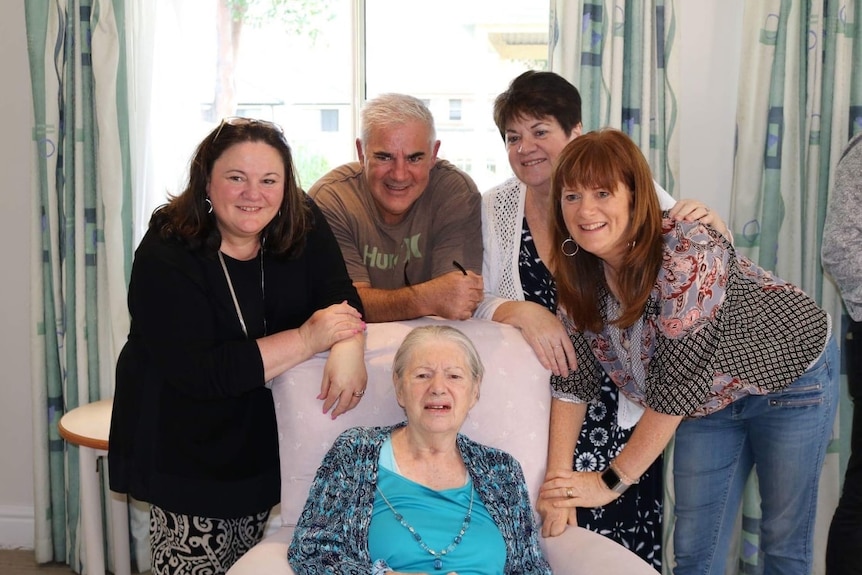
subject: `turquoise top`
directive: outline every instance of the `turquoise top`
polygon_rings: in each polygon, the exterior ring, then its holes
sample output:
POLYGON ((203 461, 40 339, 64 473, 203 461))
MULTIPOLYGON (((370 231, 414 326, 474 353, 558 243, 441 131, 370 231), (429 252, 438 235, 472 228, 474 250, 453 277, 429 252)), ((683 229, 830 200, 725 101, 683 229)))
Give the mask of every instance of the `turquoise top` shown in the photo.
POLYGON ((467 478, 465 485, 458 488, 436 491, 399 475, 392 451, 391 439, 387 439, 381 449, 377 486, 404 520, 421 536, 423 542, 442 559, 442 571, 435 570, 435 557, 423 549, 411 533, 396 518, 379 491, 375 493, 373 509, 368 538, 369 549, 372 560, 384 560, 389 567, 398 572, 448 573, 454 571, 461 575, 481 575, 504 572, 506 548, 500 531, 489 514, 478 493, 474 493, 473 483, 467 478), (450 546, 461 530, 473 493, 473 505, 470 524, 458 545, 445 555, 440 556, 440 552, 450 546))

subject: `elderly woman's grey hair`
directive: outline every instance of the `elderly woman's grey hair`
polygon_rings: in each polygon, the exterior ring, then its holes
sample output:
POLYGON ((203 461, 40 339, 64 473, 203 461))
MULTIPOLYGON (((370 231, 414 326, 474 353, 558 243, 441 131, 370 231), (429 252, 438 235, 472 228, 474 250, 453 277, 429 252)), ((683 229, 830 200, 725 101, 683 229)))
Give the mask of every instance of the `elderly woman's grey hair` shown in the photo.
POLYGON ((363 144, 367 143, 373 130, 381 129, 414 121, 422 122, 428 127, 429 135, 429 144, 433 145, 436 140, 436 131, 433 116, 427 106, 419 99, 409 95, 396 93, 387 93, 380 95, 366 103, 361 112, 361 140, 363 144))
POLYGON ((463 352, 471 376, 475 384, 480 384, 484 374, 484 367, 478 352, 473 343, 464 333, 457 329, 447 325, 428 325, 415 328, 406 336, 396 353, 393 362, 393 375, 396 381, 400 381, 413 353, 425 343, 435 340, 442 340, 451 342, 459 346, 463 352))

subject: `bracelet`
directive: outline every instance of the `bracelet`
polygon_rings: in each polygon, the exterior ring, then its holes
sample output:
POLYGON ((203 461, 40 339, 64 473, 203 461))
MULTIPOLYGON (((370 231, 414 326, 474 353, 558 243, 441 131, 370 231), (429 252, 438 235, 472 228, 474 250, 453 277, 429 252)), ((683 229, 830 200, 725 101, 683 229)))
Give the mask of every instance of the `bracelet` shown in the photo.
POLYGON ((621 471, 613 459, 608 466, 613 469, 622 481, 629 485, 634 485, 638 483, 640 478, 634 479, 631 478, 621 471))

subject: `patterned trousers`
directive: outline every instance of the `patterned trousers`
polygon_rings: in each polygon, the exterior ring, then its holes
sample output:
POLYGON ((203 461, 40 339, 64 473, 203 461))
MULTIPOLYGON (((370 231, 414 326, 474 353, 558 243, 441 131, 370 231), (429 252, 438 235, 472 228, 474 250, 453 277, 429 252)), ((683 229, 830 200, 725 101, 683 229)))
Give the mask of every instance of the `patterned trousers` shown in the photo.
POLYGON ((255 515, 237 518, 217 519, 173 513, 156 506, 150 506, 150 541, 152 556, 152 575, 222 575, 246 552, 262 539, 270 512, 266 510, 255 515))

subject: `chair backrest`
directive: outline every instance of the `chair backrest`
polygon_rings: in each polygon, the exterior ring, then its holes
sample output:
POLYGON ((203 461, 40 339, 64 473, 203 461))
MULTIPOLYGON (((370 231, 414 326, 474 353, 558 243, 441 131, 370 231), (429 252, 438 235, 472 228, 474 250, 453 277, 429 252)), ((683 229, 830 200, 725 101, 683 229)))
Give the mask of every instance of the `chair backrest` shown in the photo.
POLYGON ((393 424, 403 420, 404 416, 394 397, 391 366, 395 352, 407 333, 415 327, 432 323, 446 323, 463 331, 475 344, 486 367, 479 400, 462 428, 462 432, 475 441, 500 448, 512 454, 521 464, 534 502, 543 478, 546 460, 550 402, 549 371, 542 368, 531 349, 516 328, 500 323, 474 319, 461 322, 430 318, 421 318, 416 320, 368 325, 366 363, 368 371, 368 385, 365 396, 358 407, 335 420, 322 413, 322 402, 317 399, 326 355, 317 356, 280 376, 272 383, 278 421, 282 484, 281 516, 284 525, 294 525, 305 503, 310 486, 322 458, 339 434, 350 427, 393 424))

